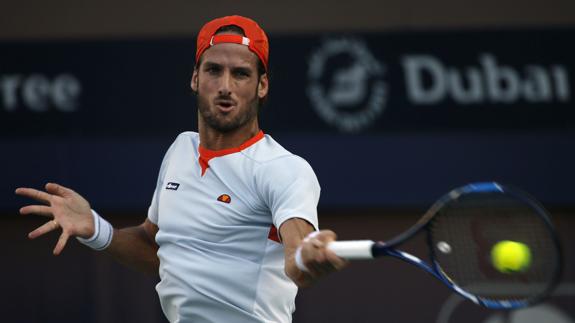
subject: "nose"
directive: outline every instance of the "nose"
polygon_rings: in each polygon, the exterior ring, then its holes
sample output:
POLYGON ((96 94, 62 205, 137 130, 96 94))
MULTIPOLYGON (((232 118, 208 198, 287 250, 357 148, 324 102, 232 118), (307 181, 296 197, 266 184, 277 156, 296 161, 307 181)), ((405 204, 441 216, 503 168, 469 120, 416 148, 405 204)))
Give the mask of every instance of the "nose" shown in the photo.
POLYGON ((228 96, 232 93, 231 92, 232 81, 231 74, 227 71, 223 73, 222 74, 220 81, 218 93, 221 96, 228 96))

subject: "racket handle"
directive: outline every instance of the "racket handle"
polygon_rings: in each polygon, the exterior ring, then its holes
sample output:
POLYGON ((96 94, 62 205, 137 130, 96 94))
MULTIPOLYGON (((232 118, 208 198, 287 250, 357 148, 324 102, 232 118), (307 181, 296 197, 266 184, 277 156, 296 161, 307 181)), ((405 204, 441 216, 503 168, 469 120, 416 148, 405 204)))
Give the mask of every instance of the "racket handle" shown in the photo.
POLYGON ((373 259, 372 248, 375 242, 370 240, 353 240, 351 241, 335 241, 328 244, 327 248, 332 251, 338 256, 342 258, 353 260, 354 259, 373 259))

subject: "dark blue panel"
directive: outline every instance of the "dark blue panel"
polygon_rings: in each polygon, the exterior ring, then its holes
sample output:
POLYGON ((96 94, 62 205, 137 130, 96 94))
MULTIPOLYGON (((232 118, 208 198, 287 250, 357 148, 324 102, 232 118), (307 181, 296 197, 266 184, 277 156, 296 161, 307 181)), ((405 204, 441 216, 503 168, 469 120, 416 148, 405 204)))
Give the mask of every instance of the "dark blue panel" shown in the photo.
MULTIPOLYGON (((533 30, 495 30, 491 31, 370 33, 281 36, 271 37, 271 91, 268 105, 261 114, 264 128, 282 131, 377 133, 393 133, 435 131, 491 131, 573 129, 575 122, 575 48, 572 43, 575 32, 572 28, 533 30)), ((194 39, 166 39, 160 40, 74 41, 46 42, 0 42, 0 134, 7 136, 29 136, 34 134, 85 135, 122 135, 129 134, 163 136, 180 132, 196 122, 195 100, 189 88, 194 52, 194 39)))
MULTIPOLYGON (((575 54, 572 42, 575 32, 571 27, 539 30, 494 30, 490 31, 373 33, 271 36, 271 92, 268 104, 261 112, 261 127, 293 152, 306 158, 315 169, 322 185, 321 206, 426 206, 451 189, 470 182, 495 181, 520 187, 551 205, 575 205, 571 187, 574 181, 575 97, 575 54)), ((178 133, 196 128, 195 100, 189 89, 194 53, 194 39, 28 42, 0 42, 0 179, 0 208, 15 208, 25 202, 13 196, 13 189, 20 185, 39 187, 47 181, 58 181, 83 193, 98 209, 145 209, 150 200, 163 154, 178 133)))
MULTIPOLYGON (((451 189, 470 182, 495 181, 520 187, 551 205, 573 205, 575 201, 571 189, 575 179, 574 134, 508 135, 433 134, 419 135, 326 135, 278 133, 272 135, 291 151, 307 159, 315 170, 322 186, 321 206, 426 206, 451 189)), ((120 138, 82 140, 45 138, 25 139, 1 143, 0 176, 3 180, 0 192, 3 208, 17 207, 24 201, 13 196, 13 189, 19 185, 39 186, 48 181, 59 181, 76 189, 92 201, 95 207, 119 209, 146 209, 150 201, 163 154, 173 139, 120 138)))

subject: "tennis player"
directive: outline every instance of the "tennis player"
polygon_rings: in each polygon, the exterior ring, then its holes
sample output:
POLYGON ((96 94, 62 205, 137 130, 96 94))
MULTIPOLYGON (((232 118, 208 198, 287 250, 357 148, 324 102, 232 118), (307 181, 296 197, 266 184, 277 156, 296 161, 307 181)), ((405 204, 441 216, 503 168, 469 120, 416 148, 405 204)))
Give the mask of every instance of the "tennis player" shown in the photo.
POLYGON ((267 96, 269 87, 268 70, 269 45, 267 36, 255 21, 241 16, 228 16, 210 21, 201 29, 197 38, 196 64, 191 81, 191 89, 197 94, 198 116, 198 132, 184 132, 178 136, 165 155, 147 217, 140 226, 116 229, 95 211, 82 196, 70 189, 54 183, 46 184, 45 191, 28 188, 18 188, 15 193, 41 201, 44 205, 27 205, 19 213, 44 215, 52 219, 30 233, 29 237, 33 239, 52 231, 62 230, 54 251, 55 256, 60 254, 72 235, 93 249, 106 251, 122 263, 139 270, 159 274, 161 280, 156 287, 164 313, 170 322, 291 322, 297 288, 307 286, 326 274, 341 269, 347 263, 325 248, 327 242, 337 239, 333 231, 318 231, 317 205, 321 188, 310 165, 303 159, 287 151, 271 137, 263 133, 258 124, 258 111, 267 96))

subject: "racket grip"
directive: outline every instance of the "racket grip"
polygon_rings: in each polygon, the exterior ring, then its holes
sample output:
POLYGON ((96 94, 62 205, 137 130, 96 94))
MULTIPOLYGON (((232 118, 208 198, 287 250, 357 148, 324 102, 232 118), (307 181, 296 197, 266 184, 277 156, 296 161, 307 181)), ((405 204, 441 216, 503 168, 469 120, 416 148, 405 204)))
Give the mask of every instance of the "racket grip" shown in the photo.
POLYGON ((327 248, 332 251, 338 256, 342 258, 353 260, 354 259, 373 259, 372 248, 375 242, 371 240, 353 240, 351 241, 335 241, 328 244, 327 248))

